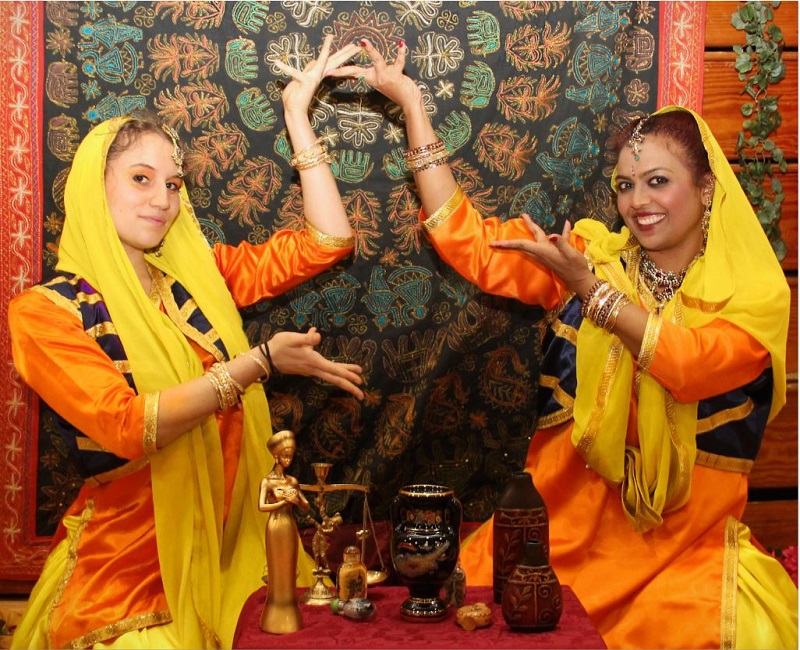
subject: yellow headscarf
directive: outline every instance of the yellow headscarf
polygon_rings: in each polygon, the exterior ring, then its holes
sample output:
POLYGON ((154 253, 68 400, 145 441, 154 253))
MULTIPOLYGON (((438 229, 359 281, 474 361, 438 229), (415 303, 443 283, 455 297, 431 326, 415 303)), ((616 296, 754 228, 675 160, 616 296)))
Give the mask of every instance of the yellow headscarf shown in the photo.
MULTIPOLYGON (((240 461, 224 535, 222 528, 223 486, 222 453, 216 419, 210 416, 204 423, 150 457, 160 566, 168 604, 186 647, 203 647, 220 641, 229 648, 241 605, 262 583, 265 519, 258 509, 258 483, 272 468, 273 461, 264 444, 271 434, 268 406, 262 386, 253 383, 243 396, 244 424, 240 461)), ((104 190, 104 176, 107 152, 120 127, 131 118, 114 118, 94 127, 78 147, 67 182, 65 193, 66 218, 60 242, 57 269, 84 277, 103 297, 129 359, 137 390, 141 394, 159 391, 203 374, 201 362, 177 326, 148 299, 123 248, 109 213, 104 190)), ((195 299, 232 356, 249 348, 238 311, 219 271, 183 187, 179 215, 166 236, 160 256, 147 255, 148 262, 179 281, 195 299)))
MULTIPOLYGON (((648 373, 642 371, 638 397, 638 420, 639 448, 627 447, 625 441, 634 374, 636 370, 635 360, 618 339, 585 320, 578 332, 577 383, 572 441, 589 465, 609 481, 620 485, 623 505, 636 530, 645 531, 661 524, 661 515, 682 506, 690 496, 691 474, 696 455, 697 403, 679 403, 648 373)), ((783 272, 773 250, 726 157, 703 119, 693 112, 677 106, 667 106, 655 114, 683 109, 697 121, 716 181, 705 253, 689 270, 680 288, 662 311, 662 318, 696 328, 720 317, 740 327, 758 340, 771 354, 774 385, 770 416, 771 420, 785 403, 786 377, 785 360, 788 331, 790 292, 783 272)), ((574 232, 587 240, 587 255, 594 265, 596 275, 625 292, 636 303, 638 294, 620 262, 621 253, 636 247, 627 228, 613 234, 599 221, 587 219, 576 222, 574 232)))

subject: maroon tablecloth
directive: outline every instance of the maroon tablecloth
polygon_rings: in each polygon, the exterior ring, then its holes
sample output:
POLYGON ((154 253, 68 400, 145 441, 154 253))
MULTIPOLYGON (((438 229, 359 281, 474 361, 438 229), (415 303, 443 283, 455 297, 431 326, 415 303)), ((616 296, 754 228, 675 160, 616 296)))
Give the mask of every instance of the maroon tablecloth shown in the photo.
POLYGON ((233 648, 338 648, 359 649, 506 648, 606 648, 603 640, 590 621, 584 608, 570 589, 563 586, 563 612, 559 624, 554 631, 534 633, 512 632, 505 623, 499 605, 493 604, 491 587, 477 587, 468 589, 466 603, 484 602, 493 609, 493 623, 489 627, 468 632, 455 623, 455 611, 451 609, 444 618, 436 622, 413 622, 400 615, 400 604, 409 595, 406 587, 376 586, 369 589, 368 597, 376 606, 376 615, 365 621, 356 621, 333 613, 328 606, 301 605, 304 628, 294 633, 283 635, 271 635, 260 630, 259 622, 266 596, 266 586, 254 592, 245 603, 236 629, 233 648))

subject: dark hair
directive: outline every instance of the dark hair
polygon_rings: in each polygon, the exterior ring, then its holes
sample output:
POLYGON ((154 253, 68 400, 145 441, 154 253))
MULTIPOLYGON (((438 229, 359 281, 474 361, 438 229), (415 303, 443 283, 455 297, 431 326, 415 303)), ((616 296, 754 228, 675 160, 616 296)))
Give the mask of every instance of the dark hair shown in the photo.
POLYGON ((690 169, 699 186, 706 175, 712 173, 707 152, 702 141, 702 137, 694 117, 688 111, 674 110, 640 118, 631 121, 619 132, 609 140, 609 149, 614 155, 615 161, 624 146, 628 146, 629 141, 634 130, 640 122, 644 121, 639 132, 643 136, 650 135, 658 135, 667 138, 680 147, 685 157, 686 164, 690 169))
POLYGON ((163 122, 154 112, 144 109, 140 109, 132 112, 128 115, 131 119, 123 124, 118 131, 108 150, 107 161, 111 160, 125 151, 147 133, 157 133, 171 143, 171 138, 162 128, 163 122))

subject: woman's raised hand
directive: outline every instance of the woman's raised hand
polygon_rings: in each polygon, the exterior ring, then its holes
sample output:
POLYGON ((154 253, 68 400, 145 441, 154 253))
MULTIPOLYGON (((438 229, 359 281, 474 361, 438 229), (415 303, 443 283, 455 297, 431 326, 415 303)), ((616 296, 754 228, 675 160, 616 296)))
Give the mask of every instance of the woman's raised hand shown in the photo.
POLYGON ((293 78, 283 90, 282 97, 286 112, 307 112, 321 81, 332 69, 337 67, 356 54, 360 48, 354 44, 349 44, 332 54, 330 52, 333 39, 333 35, 329 35, 324 38, 322 49, 318 58, 309 62, 302 71, 279 61, 274 64, 284 73, 293 78))
POLYGON ((362 78, 364 82, 403 108, 422 94, 415 81, 403 73, 407 52, 407 48, 404 42, 400 42, 394 62, 389 64, 377 49, 366 39, 361 39, 361 45, 370 57, 371 65, 367 66, 347 65, 332 69, 327 73, 333 77, 362 78))
POLYGON ((517 250, 523 252, 533 259, 547 267, 560 277, 569 289, 581 295, 591 286, 595 278, 583 254, 570 243, 571 224, 566 220, 561 234, 553 234, 547 235, 543 229, 535 223, 528 214, 523 214, 522 218, 532 235, 531 239, 498 240, 490 243, 491 248, 517 250))
POLYGON ((359 386, 362 382, 361 374, 362 370, 358 365, 331 361, 320 354, 315 348, 321 341, 321 334, 313 326, 307 333, 279 332, 268 341, 271 357, 277 371, 281 373, 316 377, 349 392, 359 399, 363 399, 364 395, 359 386))

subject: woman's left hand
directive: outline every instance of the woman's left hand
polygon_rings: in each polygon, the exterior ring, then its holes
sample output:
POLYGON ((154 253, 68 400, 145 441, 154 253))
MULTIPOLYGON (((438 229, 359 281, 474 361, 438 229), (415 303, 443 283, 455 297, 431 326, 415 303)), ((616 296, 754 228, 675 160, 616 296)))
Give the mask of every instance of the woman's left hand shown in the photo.
POLYGON ((571 224, 566 220, 561 234, 553 234, 547 235, 527 214, 523 214, 522 219, 533 236, 533 239, 522 239, 500 240, 490 243, 491 247, 497 249, 508 249, 521 251, 540 263, 546 266, 559 276, 569 289, 581 296, 589 289, 596 279, 590 268, 586 259, 582 253, 571 244, 570 240, 571 224))
POLYGON ((283 91, 282 97, 286 112, 298 111, 307 112, 321 81, 331 69, 336 68, 360 51, 359 45, 349 44, 332 54, 330 52, 333 39, 333 35, 328 35, 324 40, 320 54, 318 58, 309 62, 303 70, 296 69, 280 61, 275 61, 275 65, 283 72, 292 77, 292 81, 287 84, 283 91))
POLYGON ((362 368, 358 365, 331 361, 322 356, 315 348, 321 341, 321 335, 313 326, 307 333, 281 332, 274 335, 268 342, 271 358, 276 370, 281 373, 315 377, 345 390, 362 400, 364 396, 359 386, 363 381, 361 377, 362 368))

